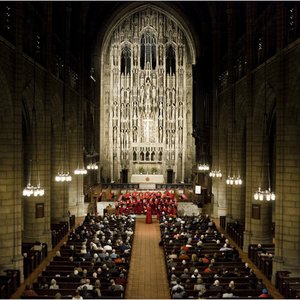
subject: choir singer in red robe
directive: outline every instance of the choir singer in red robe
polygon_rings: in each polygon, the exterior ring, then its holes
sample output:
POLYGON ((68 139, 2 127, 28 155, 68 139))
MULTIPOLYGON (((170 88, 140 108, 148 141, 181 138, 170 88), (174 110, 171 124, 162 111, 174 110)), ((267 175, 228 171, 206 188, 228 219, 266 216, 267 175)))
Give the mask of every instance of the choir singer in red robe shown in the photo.
POLYGON ((151 224, 152 222, 152 210, 150 205, 148 205, 146 211, 146 224, 151 224))

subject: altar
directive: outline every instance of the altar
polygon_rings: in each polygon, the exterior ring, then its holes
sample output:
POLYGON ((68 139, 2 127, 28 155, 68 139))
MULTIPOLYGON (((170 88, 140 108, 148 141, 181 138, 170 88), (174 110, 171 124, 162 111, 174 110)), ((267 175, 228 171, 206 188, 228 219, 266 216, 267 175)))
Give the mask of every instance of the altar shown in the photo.
POLYGON ((159 174, 133 174, 131 177, 131 183, 153 183, 162 184, 164 183, 164 179, 163 175, 159 174))

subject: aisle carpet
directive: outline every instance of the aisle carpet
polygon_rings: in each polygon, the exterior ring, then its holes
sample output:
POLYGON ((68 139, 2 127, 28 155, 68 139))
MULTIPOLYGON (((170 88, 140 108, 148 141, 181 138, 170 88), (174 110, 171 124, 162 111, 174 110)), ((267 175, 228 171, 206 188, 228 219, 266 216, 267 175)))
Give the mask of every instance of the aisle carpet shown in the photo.
POLYGON ((159 246, 160 236, 160 232, 159 225, 155 217, 153 217, 153 224, 145 224, 145 218, 138 218, 136 221, 136 226, 129 273, 126 291, 125 298, 130 299, 170 299, 169 289, 163 251, 162 247, 159 246))

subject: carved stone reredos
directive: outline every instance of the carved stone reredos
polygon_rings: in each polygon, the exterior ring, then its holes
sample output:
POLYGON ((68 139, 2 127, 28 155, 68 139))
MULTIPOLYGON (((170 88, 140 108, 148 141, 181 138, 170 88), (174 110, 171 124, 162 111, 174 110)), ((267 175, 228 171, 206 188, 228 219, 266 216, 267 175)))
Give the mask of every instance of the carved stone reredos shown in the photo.
POLYGON ((186 113, 192 111, 192 80, 186 76, 192 72, 192 66, 189 57, 190 50, 187 43, 186 38, 178 23, 154 9, 148 8, 129 15, 114 29, 109 37, 108 49, 102 53, 107 55, 102 57, 102 74, 101 123, 100 160, 102 164, 103 176, 114 181, 119 180, 121 169, 128 169, 130 174, 138 173, 141 165, 147 174, 155 170, 160 174, 166 175, 168 169, 173 169, 175 176, 174 181, 189 181, 192 163, 191 159, 194 155, 194 147, 191 135, 192 129, 192 118, 186 113))

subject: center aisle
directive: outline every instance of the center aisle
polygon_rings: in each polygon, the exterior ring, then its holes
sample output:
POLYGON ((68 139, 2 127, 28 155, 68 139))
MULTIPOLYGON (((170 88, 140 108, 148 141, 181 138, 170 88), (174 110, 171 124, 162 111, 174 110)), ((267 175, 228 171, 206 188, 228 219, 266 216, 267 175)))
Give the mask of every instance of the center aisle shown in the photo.
POLYGON ((134 241, 132 249, 131 259, 125 298, 130 299, 170 299, 170 295, 163 250, 159 245, 160 237, 160 228, 157 220, 153 216, 153 224, 145 224, 145 218, 137 218, 136 223, 134 241))

